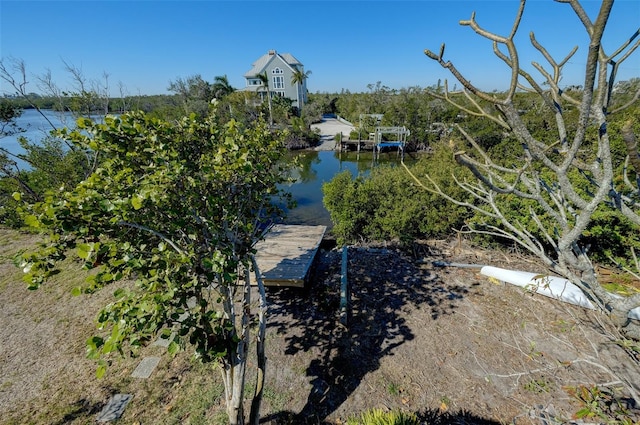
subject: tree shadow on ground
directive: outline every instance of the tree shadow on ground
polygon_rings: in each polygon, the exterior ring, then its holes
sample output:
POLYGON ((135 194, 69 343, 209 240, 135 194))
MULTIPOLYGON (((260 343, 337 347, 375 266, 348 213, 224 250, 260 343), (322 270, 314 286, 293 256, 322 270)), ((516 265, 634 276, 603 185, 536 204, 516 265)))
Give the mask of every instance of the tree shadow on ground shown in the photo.
POLYGON ((84 418, 94 416, 98 414, 104 406, 104 403, 94 403, 84 397, 71 404, 68 411, 60 420, 56 422, 52 422, 52 425, 62 425, 70 423, 79 418, 84 418))
MULTIPOLYGON (((427 425, 501 425, 501 423, 493 420, 482 418, 465 411, 453 412, 444 412, 438 409, 427 409, 415 414, 421 423, 427 425)), ((316 421, 308 419, 301 422, 300 416, 291 412, 281 412, 263 420, 261 422, 269 422, 281 425, 300 425, 304 424, 325 425, 335 425, 335 422, 320 421, 316 421)))
POLYGON ((415 337, 406 321, 407 314, 418 309, 429 309, 432 320, 453 313, 457 303, 467 294, 467 288, 453 285, 444 285, 434 272, 391 250, 381 249, 349 248, 348 275, 351 288, 351 313, 346 327, 339 319, 341 255, 337 250, 322 254, 305 290, 287 288, 276 290, 271 288, 269 296, 271 303, 269 327, 286 336, 286 354, 293 355, 302 351, 316 353, 316 358, 311 361, 306 370, 313 387, 302 410, 296 414, 281 412, 266 418, 262 422, 283 423, 323 423, 358 387, 365 375, 378 369, 382 358, 393 355, 396 348, 415 337))

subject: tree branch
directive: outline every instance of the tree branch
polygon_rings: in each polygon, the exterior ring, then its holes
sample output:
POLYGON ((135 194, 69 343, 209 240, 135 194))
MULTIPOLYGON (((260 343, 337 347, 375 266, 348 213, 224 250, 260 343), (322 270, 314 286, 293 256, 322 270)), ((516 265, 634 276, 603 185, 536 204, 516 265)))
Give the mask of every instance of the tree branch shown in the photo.
POLYGON ((134 223, 127 222, 123 221, 118 221, 118 225, 134 228, 145 232, 150 233, 168 243, 175 251, 181 255, 184 255, 184 252, 170 239, 166 236, 145 226, 134 223))

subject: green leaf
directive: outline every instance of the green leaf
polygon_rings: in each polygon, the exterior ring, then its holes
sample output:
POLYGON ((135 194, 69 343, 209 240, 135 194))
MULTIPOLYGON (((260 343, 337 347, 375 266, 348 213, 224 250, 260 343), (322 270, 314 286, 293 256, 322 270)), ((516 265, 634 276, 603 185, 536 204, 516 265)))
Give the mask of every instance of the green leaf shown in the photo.
POLYGON ((71 292, 72 296, 78 296, 82 294, 82 288, 80 287, 74 287, 71 292))
POLYGON ((87 341, 87 345, 92 348, 95 349, 101 347, 104 343, 104 339, 98 336, 91 336, 87 341))
POLYGON ((587 417, 591 417, 594 415, 588 407, 585 407, 576 412, 574 416, 578 419, 581 419, 587 417))
POLYGON ((13 199, 17 201, 21 201, 22 195, 21 197, 21 193, 17 192, 14 192, 12 195, 13 199))
POLYGON ((113 203, 109 200, 103 200, 101 201, 100 202, 100 206, 103 211, 108 212, 112 211, 115 207, 113 203))
MULTIPOLYGON (((185 308, 175 309, 194 294, 207 290, 216 278, 225 278, 224 284, 236 283, 238 263, 245 263, 254 241, 256 227, 263 218, 262 211, 275 209, 271 204, 272 195, 278 192, 281 170, 273 162, 285 152, 280 135, 276 144, 273 135, 261 121, 245 127, 237 124, 221 127, 214 116, 185 118, 176 123, 148 117, 141 113, 126 113, 115 119, 108 118, 102 125, 83 120, 80 125, 88 130, 62 134, 62 139, 81 146, 94 148, 101 158, 100 167, 79 185, 65 183, 65 189, 52 192, 31 211, 24 210, 25 223, 39 230, 50 230, 50 238, 36 256, 26 258, 34 266, 25 270, 25 281, 35 289, 52 273, 56 262, 70 249, 88 269, 100 268, 98 273, 87 273, 86 283, 72 290, 73 295, 94 291, 122 277, 133 277, 135 288, 115 291, 113 300, 97 315, 98 329, 108 334, 87 341, 87 356, 97 360, 113 352, 123 353, 147 341, 151 330, 164 324, 170 311, 176 321, 185 308), (133 230, 122 223, 134 222, 139 229, 133 230), (246 198, 238 203, 238 195, 247 193, 246 198), (173 248, 173 241, 180 246, 177 254, 173 248)), ((232 354, 230 335, 235 324, 224 319, 228 315, 220 305, 202 300, 194 312, 177 325, 172 337, 170 328, 162 332, 169 344, 168 352, 175 355, 190 342, 206 361, 232 354), (201 327, 197 321, 201 319, 214 321, 215 331, 201 327)), ((95 375, 102 377, 110 363, 101 361, 95 375)))
POLYGON ((90 255, 93 250, 93 246, 90 244, 78 244, 76 248, 77 248, 77 253, 78 257, 85 260, 89 258, 90 255))
POLYGON ((40 222, 36 216, 34 215, 27 215, 24 219, 24 223, 28 226, 34 228, 39 228, 40 226, 40 222))
POLYGON ((104 361, 100 361, 97 368, 96 372, 96 376, 99 380, 100 379, 105 375, 107 367, 107 363, 104 361))
POLYGON ((167 348, 167 351, 172 355, 176 355, 180 350, 180 345, 174 341, 171 341, 167 348))
POLYGON ((139 210, 142 206, 142 203, 143 199, 139 196, 137 195, 131 198, 131 203, 133 207, 135 210, 139 210))

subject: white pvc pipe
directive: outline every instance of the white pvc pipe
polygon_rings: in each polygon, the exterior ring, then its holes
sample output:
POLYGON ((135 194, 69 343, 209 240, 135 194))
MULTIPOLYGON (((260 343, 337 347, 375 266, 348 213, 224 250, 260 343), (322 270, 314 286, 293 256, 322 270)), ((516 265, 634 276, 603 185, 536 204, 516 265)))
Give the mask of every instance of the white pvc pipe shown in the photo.
MULTIPOLYGON (((485 266, 481 268, 480 274, 505 282, 522 287, 548 297, 576 305, 591 309, 596 309, 580 288, 566 279, 554 276, 549 276, 527 272, 504 269, 491 266, 485 266)), ((628 317, 632 319, 640 320, 640 306, 629 311, 628 317)))

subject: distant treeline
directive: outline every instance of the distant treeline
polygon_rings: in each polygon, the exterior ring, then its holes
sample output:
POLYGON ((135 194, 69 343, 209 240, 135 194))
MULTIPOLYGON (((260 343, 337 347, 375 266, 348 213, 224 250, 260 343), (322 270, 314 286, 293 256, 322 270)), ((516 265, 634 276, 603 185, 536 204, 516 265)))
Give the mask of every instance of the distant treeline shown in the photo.
MULTIPOLYGON (((443 93, 443 88, 440 84, 425 88, 417 87, 391 89, 379 82, 368 85, 368 92, 352 93, 345 89, 340 93, 309 93, 308 100, 302 111, 295 111, 287 99, 275 97, 273 101, 272 120, 278 126, 288 126, 297 134, 304 134, 305 139, 310 137, 309 127, 311 123, 319 121, 323 114, 336 114, 353 123, 359 130, 350 135, 351 139, 365 138, 379 126, 406 126, 410 131, 408 149, 423 149, 431 146, 447 134, 454 123, 463 123, 481 145, 490 146, 499 144, 503 138, 503 129, 491 121, 465 112, 442 99, 435 97, 432 93, 443 93), (382 119, 377 121, 374 115, 381 115, 382 119)), ((128 111, 140 111, 164 118, 176 118, 193 112, 202 114, 207 110, 211 99, 205 98, 197 91, 190 89, 181 94, 147 95, 107 98, 101 97, 95 93, 49 97, 31 93, 27 99, 20 97, 4 97, 14 105, 24 109, 36 107, 43 109, 73 111, 88 114, 121 113, 128 111)), ((218 108, 220 114, 227 118, 247 123, 253 121, 259 114, 268 115, 266 102, 261 102, 255 93, 234 90, 219 99, 218 108)), ((544 132, 554 118, 540 114, 540 99, 536 94, 523 92, 517 97, 518 107, 527 118, 528 124, 544 132)), ((616 83, 613 94, 621 104, 629 101, 640 87, 640 77, 616 83)), ((460 106, 469 106, 467 97, 460 91, 447 94, 460 106)), ((564 89, 577 95, 582 90, 580 86, 572 86, 564 89)), ((571 114, 577 111, 567 110, 564 114, 571 114)))
MULTIPOLYGON (((175 94, 167 94, 165 95, 142 95, 122 97, 115 97, 107 99, 95 97, 89 106, 89 108, 101 113, 106 110, 110 113, 120 113, 135 110, 140 110, 146 112, 150 112, 179 106, 179 97, 175 94)), ((44 96, 34 93, 29 93, 29 100, 22 97, 5 96, 3 100, 8 100, 11 104, 23 110, 32 109, 36 107, 44 110, 65 111, 70 111, 76 109, 79 98, 75 96, 64 96, 60 97, 44 96)))

